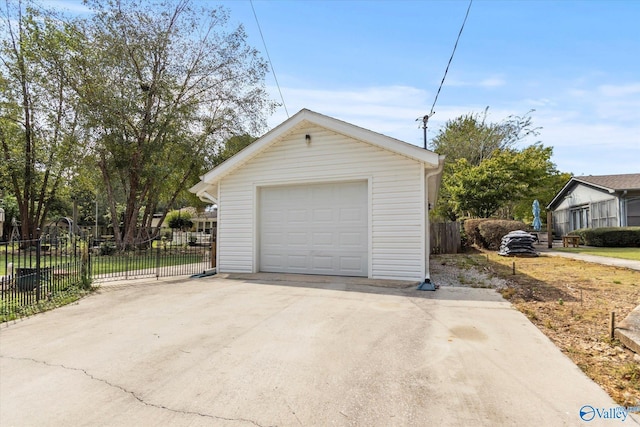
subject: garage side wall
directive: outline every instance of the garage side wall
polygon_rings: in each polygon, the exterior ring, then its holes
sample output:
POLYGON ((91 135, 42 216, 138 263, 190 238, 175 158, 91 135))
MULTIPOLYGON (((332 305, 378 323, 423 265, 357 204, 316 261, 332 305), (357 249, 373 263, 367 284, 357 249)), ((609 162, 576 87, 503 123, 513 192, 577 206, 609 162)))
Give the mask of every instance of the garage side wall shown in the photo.
POLYGON ((220 182, 219 193, 219 233, 218 238, 219 266, 220 272, 257 272, 259 263, 259 240, 257 199, 260 186, 332 182, 355 180, 368 180, 370 197, 369 276, 373 278, 390 279, 421 280, 425 278, 425 236, 424 203, 425 197, 423 165, 419 162, 344 136, 317 126, 309 126, 293 132, 247 162, 220 182), (311 135, 311 144, 305 142, 305 134, 311 135))

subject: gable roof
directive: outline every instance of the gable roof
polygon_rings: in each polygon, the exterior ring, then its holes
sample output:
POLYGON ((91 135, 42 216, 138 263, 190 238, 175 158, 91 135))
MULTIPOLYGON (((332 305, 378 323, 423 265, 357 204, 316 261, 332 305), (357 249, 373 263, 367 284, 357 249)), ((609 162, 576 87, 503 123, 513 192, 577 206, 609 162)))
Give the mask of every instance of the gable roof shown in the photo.
POLYGON ((440 166, 444 158, 436 153, 385 135, 306 109, 302 109, 292 117, 271 130, 254 142, 201 177, 201 181, 189 190, 193 193, 199 194, 225 176, 231 173, 256 156, 280 140, 296 128, 308 124, 316 125, 343 135, 409 158, 436 168, 440 166))
POLYGON ((635 174, 600 175, 593 175, 572 177, 548 205, 547 209, 553 209, 569 190, 580 184, 606 192, 611 193, 630 191, 636 191, 640 190, 640 173, 635 174))

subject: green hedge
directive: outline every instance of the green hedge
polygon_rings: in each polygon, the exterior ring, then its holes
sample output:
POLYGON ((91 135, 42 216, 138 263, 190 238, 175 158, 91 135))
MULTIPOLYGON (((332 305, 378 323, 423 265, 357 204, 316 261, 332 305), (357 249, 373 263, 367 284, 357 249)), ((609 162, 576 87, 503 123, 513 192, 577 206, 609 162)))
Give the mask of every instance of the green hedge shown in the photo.
POLYGON ((469 244, 488 249, 497 250, 500 246, 502 237, 512 231, 527 229, 527 225, 520 221, 480 218, 478 219, 469 219, 464 222, 464 228, 469 244))
POLYGON ((573 231, 568 234, 580 236, 581 243, 588 246, 603 247, 640 247, 640 227, 605 227, 592 229, 588 228, 573 231))

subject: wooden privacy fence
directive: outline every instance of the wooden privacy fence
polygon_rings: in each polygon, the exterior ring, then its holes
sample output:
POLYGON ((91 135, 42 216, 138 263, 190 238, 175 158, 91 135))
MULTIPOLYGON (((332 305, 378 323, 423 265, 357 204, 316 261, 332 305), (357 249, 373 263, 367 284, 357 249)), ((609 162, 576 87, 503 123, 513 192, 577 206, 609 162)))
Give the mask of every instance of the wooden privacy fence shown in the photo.
POLYGON ((460 229, 461 225, 459 222, 446 222, 442 223, 430 223, 430 246, 432 254, 445 254, 458 253, 462 252, 461 237, 460 229))

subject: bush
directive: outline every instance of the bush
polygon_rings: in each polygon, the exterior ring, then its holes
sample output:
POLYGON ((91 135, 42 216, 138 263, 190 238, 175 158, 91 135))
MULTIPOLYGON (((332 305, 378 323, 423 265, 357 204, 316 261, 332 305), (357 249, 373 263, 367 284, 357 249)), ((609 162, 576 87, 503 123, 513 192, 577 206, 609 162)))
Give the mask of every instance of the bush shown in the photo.
POLYGON ((190 210, 175 210, 168 213, 165 219, 165 221, 171 229, 177 229, 183 231, 185 231, 193 227, 193 223, 191 219, 193 216, 190 210))
POLYGON ((480 235, 479 226, 482 222, 489 221, 489 219, 485 218, 474 218, 472 219, 468 219, 464 221, 463 228, 467 243, 469 246, 473 246, 484 247, 481 234, 480 235))
POLYGON ((588 246, 603 247, 640 247, 640 227, 601 227, 603 228, 573 230, 569 235, 576 235, 580 237, 581 243, 588 246))
POLYGON ((527 226, 526 224, 520 221, 506 220, 490 220, 482 222, 478 226, 479 232, 481 236, 484 248, 494 250, 499 249, 503 237, 510 232, 518 230, 526 230, 527 226))
POLYGON ((116 252, 116 247, 115 243, 111 242, 102 242, 99 247, 99 251, 100 255, 104 255, 106 256, 111 255, 116 252))
POLYGON ((487 249, 497 250, 500 246, 502 237, 512 231, 527 229, 527 225, 520 221, 504 220, 484 218, 465 219, 463 228, 467 238, 468 244, 487 249))

